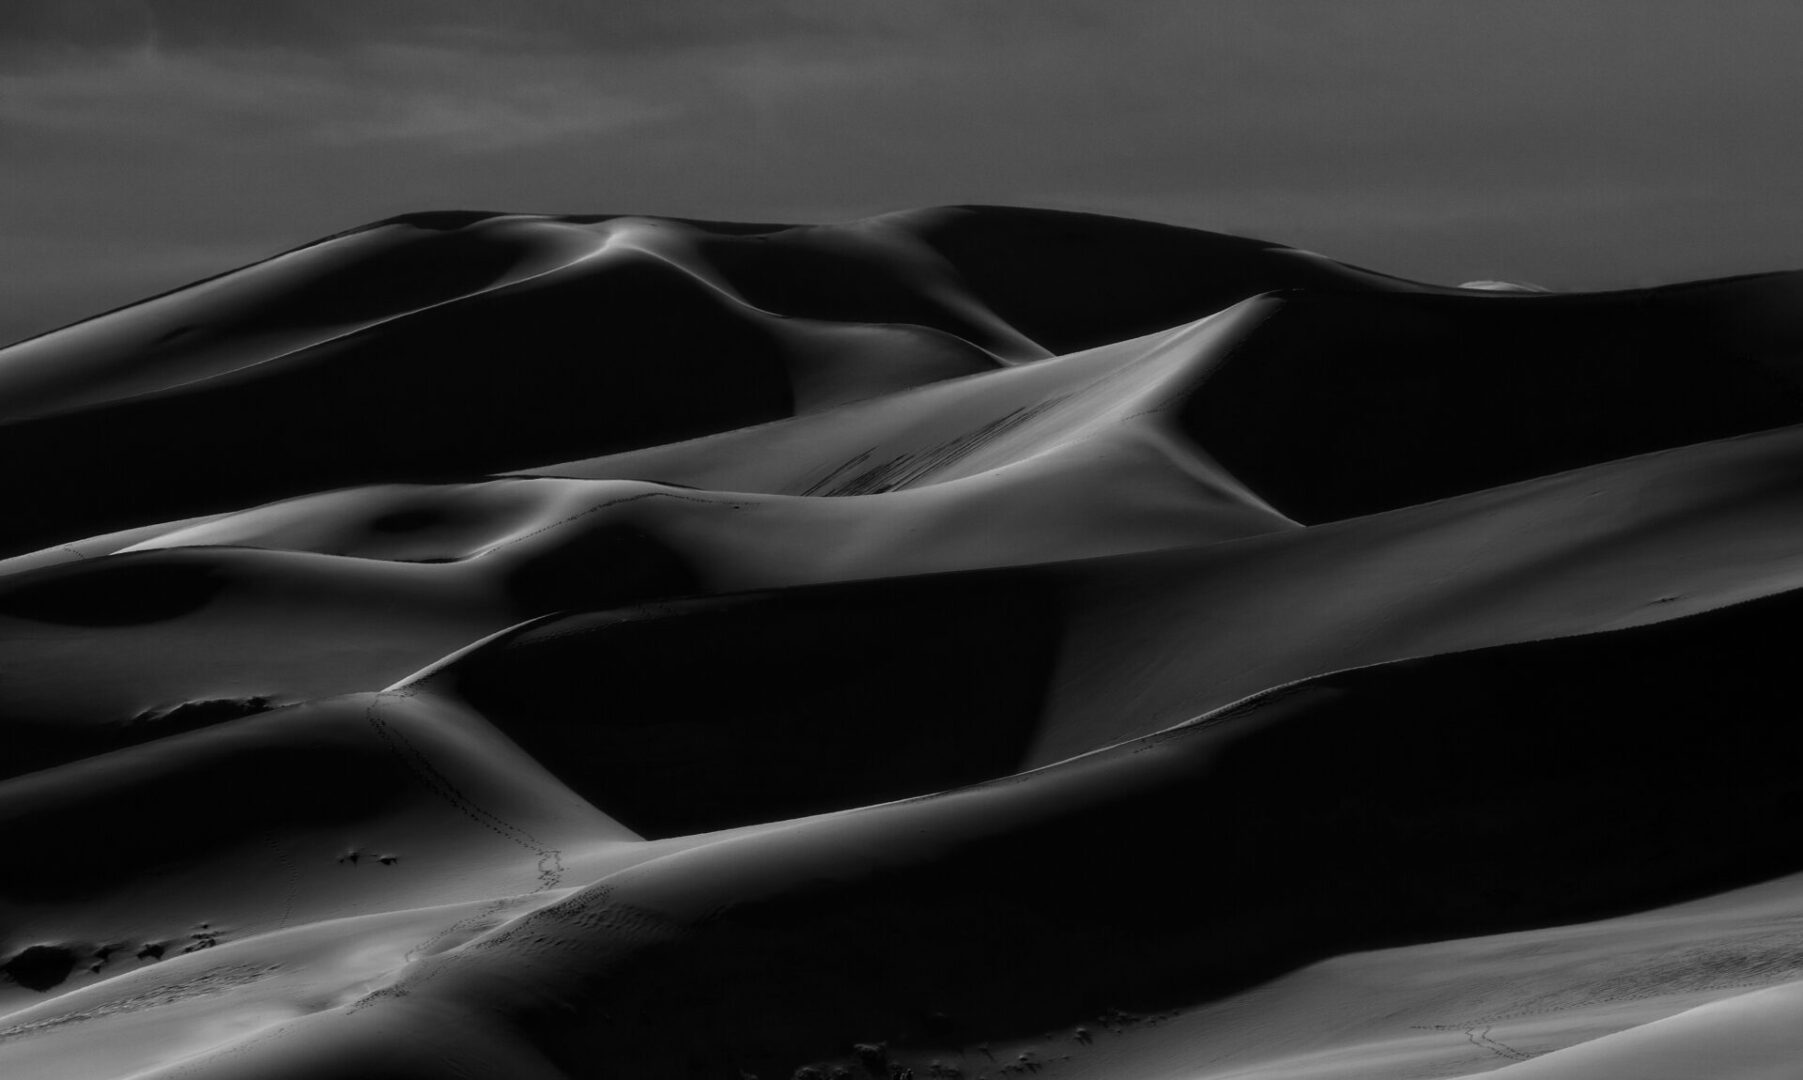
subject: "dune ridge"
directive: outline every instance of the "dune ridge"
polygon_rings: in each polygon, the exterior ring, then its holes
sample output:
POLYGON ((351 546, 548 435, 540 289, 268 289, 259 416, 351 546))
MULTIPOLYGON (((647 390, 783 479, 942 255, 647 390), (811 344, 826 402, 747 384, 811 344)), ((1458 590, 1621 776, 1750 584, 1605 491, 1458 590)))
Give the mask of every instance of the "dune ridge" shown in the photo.
POLYGON ((833 225, 739 224, 636 216, 433 212, 376 222, 0 350, 0 447, 9 517, 0 522, 0 830, 12 869, 0 886, 0 1075, 37 1078, 448 1077, 1114 1078, 1788 1075, 1803 966, 1803 813, 1788 648, 1803 604, 1803 333, 1797 272, 1589 295, 1409 282, 1262 241, 1085 214, 947 206, 833 225))

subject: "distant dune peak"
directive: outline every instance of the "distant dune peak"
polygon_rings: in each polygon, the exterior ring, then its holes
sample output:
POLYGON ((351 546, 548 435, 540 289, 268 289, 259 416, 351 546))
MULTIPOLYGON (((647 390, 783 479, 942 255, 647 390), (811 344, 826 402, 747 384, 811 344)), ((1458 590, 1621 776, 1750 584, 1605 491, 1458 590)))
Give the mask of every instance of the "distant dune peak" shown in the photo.
POLYGON ((1484 279, 1462 282, 1458 288, 1482 291, 1524 293, 1546 293, 1552 291, 1546 287, 1527 282, 1484 279))

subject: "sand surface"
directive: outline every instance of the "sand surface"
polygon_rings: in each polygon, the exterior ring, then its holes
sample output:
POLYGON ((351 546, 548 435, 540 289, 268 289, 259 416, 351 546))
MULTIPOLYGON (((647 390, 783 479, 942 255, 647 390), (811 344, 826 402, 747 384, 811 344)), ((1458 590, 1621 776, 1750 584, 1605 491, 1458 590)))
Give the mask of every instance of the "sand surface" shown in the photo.
POLYGON ((0 843, 0 1078, 1004 1079, 1785 1078, 1803 1075, 1803 730, 1794 721, 1795 632, 1803 613, 1803 274, 1774 274, 1581 296, 1500 282, 1422 285, 1254 240, 1083 214, 954 206, 827 226, 447 212, 385 220, 0 350, 0 843))

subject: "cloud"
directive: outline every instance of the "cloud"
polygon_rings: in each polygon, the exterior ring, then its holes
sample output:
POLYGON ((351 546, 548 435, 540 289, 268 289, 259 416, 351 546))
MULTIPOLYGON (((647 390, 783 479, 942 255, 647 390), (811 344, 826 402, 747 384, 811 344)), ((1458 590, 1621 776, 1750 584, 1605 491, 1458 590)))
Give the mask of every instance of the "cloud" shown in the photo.
POLYGON ((217 147, 222 138, 307 145, 365 145, 390 141, 432 144, 462 152, 494 151, 537 142, 588 137, 670 117, 676 109, 669 101, 643 101, 615 89, 593 63, 573 58, 491 57, 479 61, 443 47, 364 46, 354 54, 333 58, 239 50, 177 53, 145 50, 87 57, 54 68, 0 73, 0 126, 20 135, 30 130, 127 144, 140 139, 217 147))
POLYGON ((422 80, 360 96, 357 107, 313 124, 308 135, 328 144, 355 145, 408 141, 433 143, 458 152, 480 153, 608 135, 673 117, 681 109, 670 103, 646 102, 598 88, 580 72, 539 72, 477 85, 422 80))
POLYGON ((648 51, 666 52, 812 35, 840 37, 941 21, 950 0, 923 0, 915 6, 878 4, 873 0, 662 0, 521 0, 506 4, 488 0, 36 0, 9 0, 0 7, 0 49, 15 56, 47 51, 104 50, 150 45, 165 51, 271 49, 325 56, 372 45, 468 47, 548 54, 618 55, 648 51))
POLYGON ((72 132, 96 138, 150 137, 164 139, 195 135, 211 141, 243 122, 261 122, 272 116, 305 114, 329 106, 335 91, 325 72, 252 55, 197 59, 141 51, 117 56, 88 57, 53 68, 0 74, 0 124, 53 132, 72 132))

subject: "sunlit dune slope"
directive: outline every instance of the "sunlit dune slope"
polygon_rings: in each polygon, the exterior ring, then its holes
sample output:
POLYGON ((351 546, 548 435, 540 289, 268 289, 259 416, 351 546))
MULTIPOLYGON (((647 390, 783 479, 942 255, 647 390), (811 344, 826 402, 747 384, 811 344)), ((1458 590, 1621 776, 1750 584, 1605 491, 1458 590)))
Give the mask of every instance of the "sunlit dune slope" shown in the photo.
POLYGON ((1596 295, 1411 283, 1266 242, 1087 214, 955 206, 817 226, 461 211, 408 215, 345 232, 0 351, 0 848, 0 1077, 65 1078, 995 1080, 1791 1076, 1803 959, 1803 795, 1791 652, 1803 609, 1803 277, 1784 272, 1596 295))

